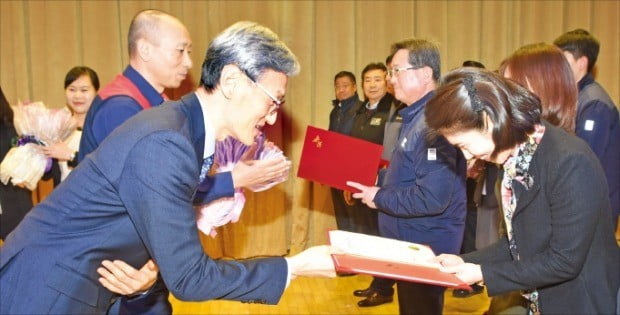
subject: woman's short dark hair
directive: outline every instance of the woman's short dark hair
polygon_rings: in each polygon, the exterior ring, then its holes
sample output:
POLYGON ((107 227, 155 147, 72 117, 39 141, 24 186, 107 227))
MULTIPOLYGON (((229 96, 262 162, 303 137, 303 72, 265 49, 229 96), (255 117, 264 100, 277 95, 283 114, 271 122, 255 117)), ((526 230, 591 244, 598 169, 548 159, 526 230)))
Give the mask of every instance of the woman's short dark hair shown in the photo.
POLYGON ((64 87, 65 89, 76 80, 83 75, 87 75, 90 79, 95 91, 98 91, 100 86, 99 79, 97 73, 92 69, 88 67, 84 66, 77 66, 73 68, 66 74, 64 82, 64 87))
POLYGON ((523 143, 534 130, 535 124, 540 124, 541 110, 540 102, 537 96, 519 85, 493 72, 476 68, 460 68, 450 72, 442 79, 434 97, 427 104, 425 110, 426 120, 431 136, 452 134, 476 129, 482 131, 487 129, 486 117, 493 123, 492 137, 496 148, 491 157, 495 157, 497 153, 514 147, 518 144, 523 143), (470 80, 472 88, 466 88, 465 80, 470 80), (472 102, 472 98, 480 100, 472 102))

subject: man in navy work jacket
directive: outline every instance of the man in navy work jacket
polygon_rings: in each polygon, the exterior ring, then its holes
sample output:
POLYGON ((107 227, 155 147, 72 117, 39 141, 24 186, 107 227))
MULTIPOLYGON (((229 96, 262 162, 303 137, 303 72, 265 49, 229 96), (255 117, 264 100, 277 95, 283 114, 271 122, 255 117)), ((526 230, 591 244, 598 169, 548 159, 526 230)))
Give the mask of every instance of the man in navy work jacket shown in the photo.
POLYGON ((609 190, 609 195, 614 223, 618 224, 618 219, 620 212, 620 116, 617 108, 611 98, 600 84, 596 82, 592 73, 599 53, 599 42, 595 37, 585 30, 577 29, 560 35, 554 42, 563 52, 571 67, 579 89, 575 134, 588 143, 593 152, 597 155, 605 172, 609 190))
MULTIPOLYGON (((397 99, 409 105, 398 113, 404 118, 399 137, 381 187, 368 187, 349 181, 352 186, 362 191, 353 195, 369 206, 378 210, 379 230, 382 236, 428 245, 433 249, 436 254, 447 253, 458 254, 461 246, 466 212, 466 189, 465 182, 466 164, 462 153, 441 137, 428 137, 424 114, 425 104, 433 97, 436 84, 440 77, 440 63, 439 52, 436 45, 425 40, 411 39, 392 44, 393 57, 391 67, 388 72, 397 99)), ((400 314, 442 314, 444 287, 397 281, 397 288, 400 314)))
POLYGON ((97 269, 103 260, 120 259, 135 267, 144 265, 151 258, 157 263, 166 286, 178 298, 184 300, 230 299, 249 302, 274 304, 278 302, 290 278, 301 275, 335 276, 333 263, 327 246, 314 247, 290 258, 279 257, 239 261, 214 260, 206 256, 199 241, 192 201, 199 183, 199 176, 203 160, 213 154, 216 141, 232 136, 249 146, 265 124, 275 122, 275 111, 283 101, 288 77, 298 73, 297 59, 272 31, 255 23, 241 22, 228 28, 210 44, 204 61, 200 86, 197 91, 180 100, 137 114, 111 133, 92 154, 87 155, 70 176, 30 213, 6 240, 0 254, 0 288, 11 288, 0 290, 0 313, 105 313, 116 295, 98 283, 97 269))

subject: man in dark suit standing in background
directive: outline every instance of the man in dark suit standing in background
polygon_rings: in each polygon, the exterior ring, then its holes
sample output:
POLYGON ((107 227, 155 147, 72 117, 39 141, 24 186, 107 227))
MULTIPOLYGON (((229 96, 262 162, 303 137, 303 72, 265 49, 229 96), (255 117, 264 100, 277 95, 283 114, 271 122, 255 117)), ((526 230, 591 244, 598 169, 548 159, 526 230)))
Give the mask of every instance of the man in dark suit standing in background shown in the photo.
POLYGON ((112 132, 96 151, 86 157, 65 181, 42 203, 36 206, 7 239, 0 254, 0 287, 12 289, 0 291, 0 313, 105 313, 117 296, 97 283, 97 269, 103 260, 122 259, 136 268, 152 257, 157 263, 166 286, 178 298, 184 300, 204 300, 217 298, 273 304, 277 303, 291 278, 300 275, 334 275, 334 268, 327 246, 314 247, 290 258, 277 257, 242 261, 213 260, 204 254, 198 235, 192 201, 197 190, 204 192, 209 190, 209 184, 198 186, 203 160, 210 160, 216 141, 231 136, 250 146, 264 124, 275 122, 278 107, 283 103, 288 77, 297 73, 299 67, 295 56, 269 29, 253 23, 241 22, 230 27, 212 41, 208 49, 203 66, 200 86, 196 92, 185 96, 182 100, 140 113, 112 132))

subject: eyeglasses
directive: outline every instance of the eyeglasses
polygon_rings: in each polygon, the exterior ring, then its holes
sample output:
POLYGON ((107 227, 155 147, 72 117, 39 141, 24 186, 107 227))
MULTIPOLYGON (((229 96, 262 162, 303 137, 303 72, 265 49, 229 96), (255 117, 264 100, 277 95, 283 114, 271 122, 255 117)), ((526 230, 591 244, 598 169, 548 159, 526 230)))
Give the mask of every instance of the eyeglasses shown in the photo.
POLYGON ((404 67, 388 69, 387 73, 389 77, 397 76, 402 72, 409 70, 418 69, 419 67, 410 66, 408 67, 404 67))
POLYGON ((278 99, 271 94, 264 86, 251 78, 247 72, 243 71, 244 73, 250 80, 253 83, 272 100, 273 104, 276 108, 272 111, 276 111, 285 103, 285 99, 278 99))
POLYGON ((276 110, 280 108, 280 106, 284 104, 286 100, 282 99, 278 99, 271 94, 263 85, 255 81, 252 81, 273 101, 273 105, 275 105, 276 109, 276 110))

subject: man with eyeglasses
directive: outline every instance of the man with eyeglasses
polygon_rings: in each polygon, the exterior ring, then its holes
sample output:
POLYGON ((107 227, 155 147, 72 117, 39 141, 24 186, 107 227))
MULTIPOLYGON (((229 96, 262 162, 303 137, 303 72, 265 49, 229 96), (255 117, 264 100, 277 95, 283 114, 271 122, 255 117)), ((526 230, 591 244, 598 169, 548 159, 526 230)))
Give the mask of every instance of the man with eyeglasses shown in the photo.
MULTIPOLYGON (((412 242, 429 245, 436 254, 444 253, 459 254, 463 235, 466 210, 466 198, 465 181, 466 163, 461 153, 443 138, 429 136, 424 117, 425 104, 434 96, 434 91, 440 76, 440 61, 438 47, 429 41, 417 39, 410 39, 392 44, 392 64, 388 72, 397 99, 408 105, 399 112, 403 119, 402 128, 381 187, 371 187, 352 182, 348 183, 362 192, 352 195, 360 199, 370 207, 378 209, 379 231, 382 236, 412 242)), ((441 287, 401 281, 396 281, 400 314, 441 314, 443 306, 443 295, 445 288, 441 287)))
MULTIPOLYGON (((170 88, 178 88, 186 77, 192 65, 191 55, 192 43, 189 32, 182 22, 175 17, 159 10, 148 9, 138 12, 132 20, 129 28, 128 37, 129 64, 123 72, 99 91, 86 117, 83 134, 76 160, 81 161, 90 153, 95 150, 111 132, 130 118, 143 110, 159 106, 167 99, 163 89, 170 88)), ((232 195, 235 188, 250 186, 271 180, 267 174, 284 172, 289 166, 286 161, 276 159, 237 163, 235 169, 208 177, 210 188, 207 194, 196 194, 205 203, 223 195, 232 195)), ((150 295, 139 295, 129 299, 121 298, 112 311, 132 313, 140 312, 165 313, 171 312, 171 306, 168 301, 168 295, 164 285, 159 281, 149 291, 150 295)), ((140 277, 148 279, 158 271, 156 265, 150 263, 142 268, 148 277, 139 273, 140 277), (152 271, 147 266, 153 266, 152 271)), ((142 289, 140 285, 128 283, 130 287, 142 289)), ((125 294, 133 294, 132 290, 125 290, 125 294)))
POLYGON ((202 161, 213 154, 216 141, 231 136, 249 146, 265 124, 275 122, 275 108, 282 103, 289 77, 298 73, 299 65, 295 56, 271 30, 252 22, 239 22, 228 28, 210 43, 204 61, 199 89, 179 100, 139 113, 117 128, 43 202, 36 206, 8 238, 1 249, 0 272, 0 287, 10 289, 0 291, 0 313, 59 314, 105 313, 116 298, 113 288, 124 281, 123 270, 115 270, 112 259, 122 259, 134 268, 143 265, 151 258, 157 262, 162 278, 173 295, 182 300, 230 299, 252 303, 277 304, 291 278, 298 276, 336 276, 328 246, 317 246, 291 257, 276 257, 239 261, 211 259, 206 255, 200 242, 192 203, 197 187, 200 192, 208 192, 209 186, 198 187, 202 161), (101 260, 107 269, 100 268, 101 260))

